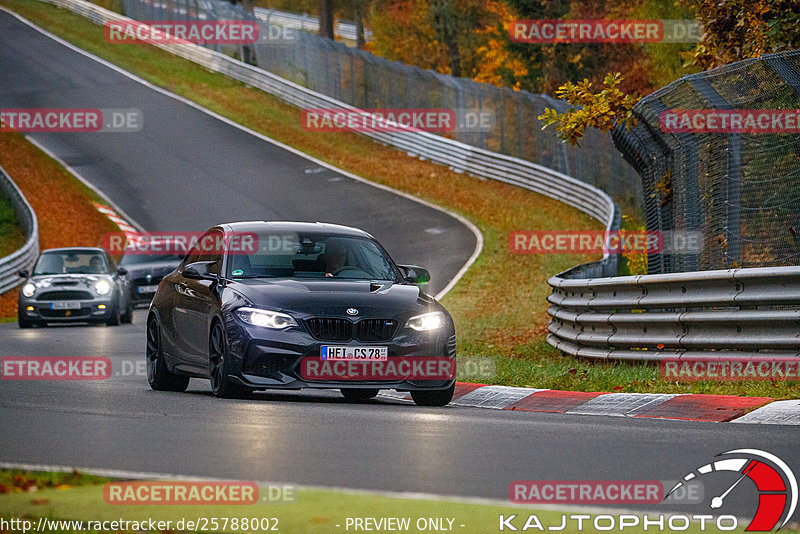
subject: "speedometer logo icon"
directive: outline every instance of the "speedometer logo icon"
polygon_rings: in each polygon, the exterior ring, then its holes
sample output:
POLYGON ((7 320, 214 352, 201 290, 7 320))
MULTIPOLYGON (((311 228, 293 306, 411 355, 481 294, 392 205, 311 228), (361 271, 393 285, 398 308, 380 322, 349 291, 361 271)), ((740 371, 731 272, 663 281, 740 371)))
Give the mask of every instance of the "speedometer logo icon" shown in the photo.
POLYGON ((718 460, 699 467, 682 478, 668 493, 665 499, 687 482, 715 472, 732 472, 741 474, 734 483, 721 493, 713 497, 709 503, 710 509, 717 510, 724 506, 726 497, 738 487, 745 477, 754 483, 758 491, 758 508, 746 531, 752 532, 769 531, 776 527, 780 529, 790 520, 796 510, 798 499, 798 484, 794 474, 784 461, 770 453, 756 449, 736 449, 717 455, 718 460))

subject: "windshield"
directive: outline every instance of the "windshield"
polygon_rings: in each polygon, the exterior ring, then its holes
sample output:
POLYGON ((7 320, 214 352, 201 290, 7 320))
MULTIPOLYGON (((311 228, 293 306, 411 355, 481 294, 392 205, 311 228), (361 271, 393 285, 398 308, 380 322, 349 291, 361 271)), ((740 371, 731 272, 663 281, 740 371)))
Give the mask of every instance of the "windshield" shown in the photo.
POLYGON ((258 233, 258 251, 252 254, 238 253, 230 253, 228 271, 230 278, 311 278, 377 280, 397 280, 399 275, 392 261, 379 245, 368 238, 348 237, 313 234, 300 234, 288 232, 279 234, 265 233, 258 233))
POLYGON ((180 263, 184 257, 184 254, 150 255, 129 254, 122 257, 120 261, 121 266, 137 265, 144 264, 166 262, 173 263, 176 265, 180 263))
POLYGON ((103 254, 99 252, 78 252, 64 251, 62 252, 48 252, 41 255, 37 262, 33 272, 34 275, 60 274, 109 274, 108 266, 105 258, 103 254))

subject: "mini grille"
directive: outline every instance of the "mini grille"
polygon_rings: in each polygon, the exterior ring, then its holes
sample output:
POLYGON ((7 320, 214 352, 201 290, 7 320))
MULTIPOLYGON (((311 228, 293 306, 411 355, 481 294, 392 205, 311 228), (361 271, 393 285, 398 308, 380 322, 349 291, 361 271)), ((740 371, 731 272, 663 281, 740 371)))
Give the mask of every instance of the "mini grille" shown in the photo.
POLYGON ((56 300, 91 300, 94 298, 91 293, 85 291, 69 290, 62 290, 58 291, 47 291, 42 293, 37 296, 37 300, 41 301, 56 300))

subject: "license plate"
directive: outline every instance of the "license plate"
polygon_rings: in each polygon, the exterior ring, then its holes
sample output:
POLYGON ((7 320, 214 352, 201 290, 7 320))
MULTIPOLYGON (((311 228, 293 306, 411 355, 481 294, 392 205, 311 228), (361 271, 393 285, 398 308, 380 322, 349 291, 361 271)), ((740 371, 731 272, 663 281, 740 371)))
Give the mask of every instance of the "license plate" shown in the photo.
POLYGON ((345 346, 321 346, 321 359, 335 361, 386 361, 388 358, 388 347, 345 346))
POLYGON ((81 303, 78 301, 57 301, 50 303, 50 309, 56 310, 79 309, 81 308, 81 303))
POLYGON ((157 291, 158 285, 147 285, 143 286, 138 286, 137 290, 139 294, 140 293, 154 293, 157 291))

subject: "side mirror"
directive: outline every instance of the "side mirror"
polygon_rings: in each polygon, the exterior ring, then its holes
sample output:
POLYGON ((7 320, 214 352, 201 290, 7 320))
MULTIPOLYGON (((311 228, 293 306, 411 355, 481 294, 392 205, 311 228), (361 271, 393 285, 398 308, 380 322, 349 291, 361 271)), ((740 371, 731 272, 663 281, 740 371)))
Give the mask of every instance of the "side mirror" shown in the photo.
POLYGON ((217 276, 210 272, 211 268, 217 262, 209 261, 200 261, 186 265, 181 273, 185 278, 201 280, 215 280, 217 276))
POLYGON ((127 274, 129 272, 123 267, 118 267, 116 271, 117 274, 121 276, 123 276, 127 274))
POLYGON ((19 277, 28 279, 27 278, 29 277, 29 271, 27 270, 20 270, 18 273, 19 277))
POLYGON ((424 284, 429 282, 431 278, 429 271, 419 266, 405 265, 400 265, 399 267, 404 274, 406 281, 415 284, 424 284))

